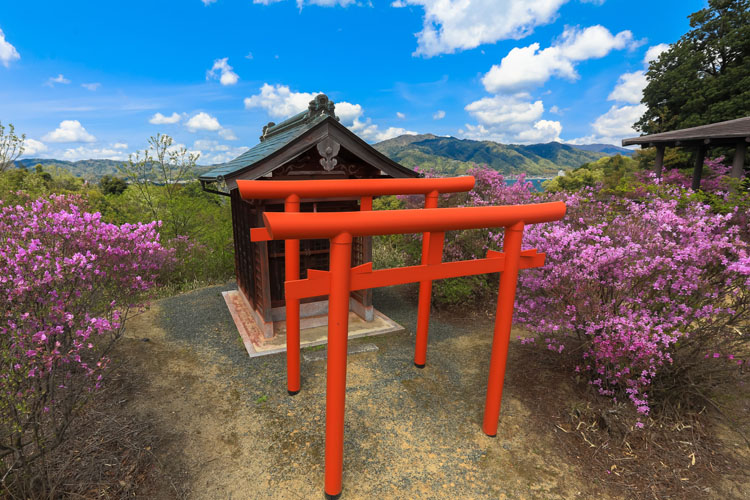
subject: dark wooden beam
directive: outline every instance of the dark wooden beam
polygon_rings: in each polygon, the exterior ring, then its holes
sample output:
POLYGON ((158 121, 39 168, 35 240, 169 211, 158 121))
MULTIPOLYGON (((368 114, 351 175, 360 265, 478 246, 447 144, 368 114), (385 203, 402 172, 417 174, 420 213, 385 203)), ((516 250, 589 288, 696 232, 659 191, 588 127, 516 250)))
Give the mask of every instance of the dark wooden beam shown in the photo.
POLYGON ((656 176, 659 180, 662 175, 663 164, 665 148, 666 145, 660 144, 656 146, 656 154, 654 170, 656 176))
POLYGON ((738 141, 736 145, 735 153, 734 157, 732 170, 730 175, 734 178, 741 179, 744 177, 744 166, 747 149, 747 141, 738 141))
POLYGON ((706 147, 704 143, 698 146, 696 152, 695 165, 694 167, 692 183, 692 190, 696 191, 700 189, 700 183, 702 175, 703 165, 706 154, 706 147))

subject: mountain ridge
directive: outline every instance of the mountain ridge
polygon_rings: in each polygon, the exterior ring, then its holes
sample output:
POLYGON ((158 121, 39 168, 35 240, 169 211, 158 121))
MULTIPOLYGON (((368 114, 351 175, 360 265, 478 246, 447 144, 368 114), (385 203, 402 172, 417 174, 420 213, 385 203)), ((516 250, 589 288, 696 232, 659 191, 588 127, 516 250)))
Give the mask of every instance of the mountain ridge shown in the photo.
POLYGON ((616 154, 632 154, 631 150, 625 150, 614 145, 596 144, 580 146, 556 142, 525 145, 511 144, 503 144, 491 141, 481 141, 437 136, 433 134, 404 135, 372 145, 380 152, 407 167, 430 171, 442 175, 452 175, 464 173, 476 165, 485 165, 506 175, 518 175, 522 173, 539 176, 554 176, 561 170, 569 170, 604 157, 616 154))
MULTIPOLYGON (((604 157, 616 154, 633 154, 629 150, 606 144, 574 145, 556 142, 522 145, 439 136, 432 134, 403 135, 374 144, 373 147, 393 160, 409 168, 418 168, 423 171, 430 171, 440 175, 452 175, 463 174, 477 165, 485 165, 506 175, 526 174, 530 176, 549 177, 557 175, 560 170, 569 170, 604 157)), ((119 160, 95 159, 73 161, 44 158, 26 158, 15 162, 27 168, 40 164, 44 167, 55 167, 64 169, 79 177, 96 181, 105 175, 120 176, 118 166, 128 162, 119 160)), ((198 165, 196 169, 196 176, 211 169, 215 165, 198 165)))

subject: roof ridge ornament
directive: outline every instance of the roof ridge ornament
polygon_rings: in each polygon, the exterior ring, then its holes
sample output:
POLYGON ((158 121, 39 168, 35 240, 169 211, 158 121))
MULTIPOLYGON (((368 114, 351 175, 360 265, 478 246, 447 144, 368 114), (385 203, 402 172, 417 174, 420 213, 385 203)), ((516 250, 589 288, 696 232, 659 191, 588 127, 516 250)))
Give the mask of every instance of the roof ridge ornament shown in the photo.
POLYGON ((309 103, 307 117, 307 122, 321 115, 326 115, 338 119, 335 114, 335 105, 333 101, 329 99, 327 95, 323 94, 319 94, 309 103))

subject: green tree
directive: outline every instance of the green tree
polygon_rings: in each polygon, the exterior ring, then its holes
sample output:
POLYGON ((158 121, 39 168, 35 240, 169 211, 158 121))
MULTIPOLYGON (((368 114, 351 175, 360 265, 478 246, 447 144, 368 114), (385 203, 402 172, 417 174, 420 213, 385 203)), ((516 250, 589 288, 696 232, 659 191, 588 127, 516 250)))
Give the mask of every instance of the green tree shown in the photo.
POLYGON ((6 135, 5 128, 0 121, 0 172, 3 172, 15 164, 15 160, 24 152, 25 133, 20 136, 20 137, 15 134, 15 130, 13 124, 9 124, 7 133, 6 135))
POLYGON ((750 0, 708 0, 709 6, 689 16, 691 29, 656 60, 651 62, 647 75, 648 83, 643 92, 642 102, 647 106, 647 111, 635 125, 636 129, 648 134, 696 126, 743 117, 750 114, 750 0))
POLYGON ((171 136, 158 134, 148 139, 149 146, 146 150, 137 152, 130 157, 128 164, 121 166, 120 171, 134 188, 141 202, 145 204, 152 219, 164 220, 169 237, 189 234, 194 212, 186 209, 185 204, 190 202, 180 195, 184 185, 194 179, 194 171, 199 155, 188 151, 184 146, 176 147, 171 136))
POLYGON ((100 179, 99 184, 101 191, 105 194, 110 194, 119 195, 123 193, 128 187, 127 182, 123 179, 118 177, 107 175, 105 175, 100 179))

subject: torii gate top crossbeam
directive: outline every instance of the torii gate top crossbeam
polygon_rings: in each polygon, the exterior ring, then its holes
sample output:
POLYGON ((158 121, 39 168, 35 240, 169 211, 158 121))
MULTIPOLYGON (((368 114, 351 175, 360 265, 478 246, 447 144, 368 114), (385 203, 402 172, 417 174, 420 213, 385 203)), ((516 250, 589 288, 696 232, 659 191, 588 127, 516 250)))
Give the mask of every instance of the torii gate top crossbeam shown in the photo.
POLYGON ((237 184, 242 199, 286 199, 289 195, 304 198, 324 197, 329 198, 353 196, 368 197, 387 195, 412 194, 428 194, 432 192, 446 193, 470 191, 474 186, 476 180, 471 175, 451 178, 434 178, 358 179, 354 180, 342 179, 288 181, 238 180, 237 184))
POLYGON ((253 241, 296 238, 302 239, 331 238, 343 233, 356 236, 428 232, 441 232, 453 230, 499 227, 508 227, 520 222, 526 224, 548 222, 561 219, 564 215, 566 208, 562 201, 536 204, 508 206, 468 207, 433 209, 415 209, 384 211, 325 213, 264 213, 265 228, 251 229, 251 237, 253 241))

